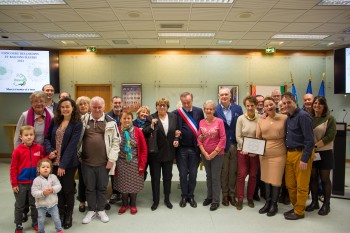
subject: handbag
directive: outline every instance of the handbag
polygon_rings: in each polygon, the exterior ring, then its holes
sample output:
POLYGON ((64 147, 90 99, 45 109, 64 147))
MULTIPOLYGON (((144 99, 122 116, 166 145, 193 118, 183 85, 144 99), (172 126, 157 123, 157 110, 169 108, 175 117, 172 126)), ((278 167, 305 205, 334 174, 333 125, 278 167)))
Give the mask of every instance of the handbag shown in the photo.
POLYGON ((147 145, 148 149, 148 153, 158 153, 157 136, 157 130, 155 129, 146 140, 147 145))

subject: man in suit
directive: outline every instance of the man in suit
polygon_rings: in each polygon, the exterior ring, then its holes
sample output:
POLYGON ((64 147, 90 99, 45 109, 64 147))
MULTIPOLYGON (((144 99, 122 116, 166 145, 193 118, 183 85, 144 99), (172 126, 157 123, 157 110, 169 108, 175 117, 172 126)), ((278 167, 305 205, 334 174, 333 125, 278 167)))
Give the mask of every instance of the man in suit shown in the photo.
POLYGON ((234 206, 236 206, 236 184, 238 168, 237 147, 236 134, 235 134, 237 118, 243 114, 242 108, 238 105, 231 102, 231 94, 229 88, 223 88, 219 90, 218 99, 219 97, 220 104, 217 105, 216 110, 214 115, 224 121, 225 130, 226 134, 226 144, 224 158, 223 166, 221 176, 221 185, 223 197, 222 203, 224 206, 228 206, 229 202, 234 206))
POLYGON ((46 94, 47 95, 46 108, 52 112, 53 114, 56 111, 58 103, 57 105, 56 101, 55 103, 53 99, 55 91, 53 86, 50 84, 45 84, 42 88, 42 92, 43 90, 46 94))
POLYGON ((197 172, 200 160, 200 153, 199 149, 197 145, 197 136, 198 128, 200 120, 204 119, 204 114, 201 108, 196 107, 192 106, 193 102, 193 95, 188 92, 183 92, 180 96, 182 107, 173 112, 177 115, 179 131, 181 131, 180 146, 177 152, 176 159, 180 177, 180 184, 181 188, 182 196, 180 203, 180 207, 185 207, 187 202, 189 203, 191 207, 196 208, 197 204, 194 198, 194 192, 196 185, 197 172))

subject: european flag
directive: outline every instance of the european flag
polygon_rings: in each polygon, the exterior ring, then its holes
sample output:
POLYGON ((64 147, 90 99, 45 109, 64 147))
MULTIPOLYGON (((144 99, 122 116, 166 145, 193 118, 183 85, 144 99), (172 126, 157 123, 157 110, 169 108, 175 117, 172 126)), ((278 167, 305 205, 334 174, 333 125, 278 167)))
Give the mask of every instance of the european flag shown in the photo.
POLYGON ((306 94, 312 94, 312 90, 311 79, 309 79, 308 86, 307 87, 306 94))
POLYGON ((294 83, 292 83, 292 93, 295 97, 297 106, 298 106, 298 97, 296 89, 294 83))
POLYGON ((322 80, 318 94, 318 96, 325 96, 325 91, 324 80, 322 80))

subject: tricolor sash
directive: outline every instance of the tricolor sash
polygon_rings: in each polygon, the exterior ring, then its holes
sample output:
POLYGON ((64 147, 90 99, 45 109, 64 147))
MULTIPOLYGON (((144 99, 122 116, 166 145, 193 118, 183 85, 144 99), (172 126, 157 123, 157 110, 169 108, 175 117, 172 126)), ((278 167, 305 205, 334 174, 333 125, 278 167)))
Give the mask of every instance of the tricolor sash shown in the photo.
POLYGON ((198 129, 198 127, 195 121, 191 115, 182 107, 183 108, 179 108, 178 111, 179 114, 182 118, 187 124, 194 134, 196 138, 197 137, 198 129))

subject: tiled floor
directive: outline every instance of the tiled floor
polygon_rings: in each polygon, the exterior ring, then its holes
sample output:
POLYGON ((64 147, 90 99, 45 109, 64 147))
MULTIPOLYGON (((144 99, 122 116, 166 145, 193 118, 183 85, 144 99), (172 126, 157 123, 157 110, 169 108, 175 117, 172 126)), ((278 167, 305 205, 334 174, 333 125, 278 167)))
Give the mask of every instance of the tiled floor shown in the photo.
MULTIPOLYGON (((78 201, 75 208, 73 227, 65 231, 75 233, 79 232, 84 233, 122 232, 129 233, 207 233, 256 232, 263 233, 286 232, 328 233, 332 232, 339 233, 344 232, 349 232, 350 226, 349 218, 350 212, 350 200, 338 199, 333 198, 331 201, 331 213, 327 216, 319 216, 317 212, 307 213, 305 219, 294 221, 288 221, 283 218, 283 213, 292 207, 279 204, 279 213, 273 217, 258 214, 258 210, 263 205, 263 201, 255 203, 256 207, 252 209, 245 202, 243 210, 238 211, 231 206, 227 207, 222 206, 216 211, 212 212, 201 204, 204 199, 206 194, 205 175, 205 170, 199 171, 198 179, 199 181, 196 190, 196 199, 198 203, 198 208, 191 208, 189 205, 184 208, 180 208, 178 204, 180 197, 180 191, 177 187, 178 181, 177 167, 174 167, 174 172, 171 199, 174 205, 172 210, 167 209, 162 202, 156 211, 150 211, 151 201, 151 193, 150 180, 146 181, 144 190, 138 196, 137 204, 139 212, 133 216, 128 212, 123 215, 118 215, 117 212, 119 205, 114 205, 107 213, 110 218, 110 222, 104 223, 95 218, 90 224, 81 224, 84 215, 78 211, 78 201)), ((14 200, 9 181, 9 159, 0 159, 0 194, 1 198, 0 209, 2 212, 0 215, 0 232, 14 232, 13 216, 14 200)), ((46 223, 46 232, 55 232, 53 223, 51 219, 47 219, 46 223)), ((30 220, 24 226, 24 232, 34 232, 30 227, 30 220)), ((350 169, 347 167, 347 178, 346 180, 348 188, 350 181, 350 169)))

